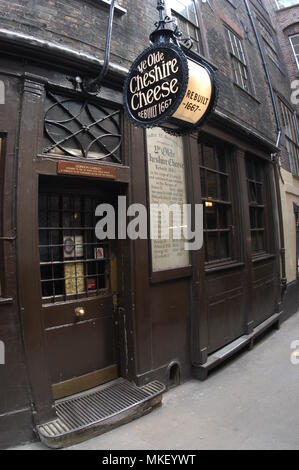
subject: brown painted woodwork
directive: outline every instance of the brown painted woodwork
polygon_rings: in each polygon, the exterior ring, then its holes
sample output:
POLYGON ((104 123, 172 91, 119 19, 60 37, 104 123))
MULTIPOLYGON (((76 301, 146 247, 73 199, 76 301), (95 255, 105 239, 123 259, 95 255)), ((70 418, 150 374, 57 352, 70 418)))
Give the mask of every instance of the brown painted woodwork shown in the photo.
MULTIPOLYGON (((119 375, 142 385, 152 379, 168 380, 170 364, 179 364, 182 379, 191 377, 191 365, 206 364, 209 354, 241 335, 246 334, 279 308, 279 271, 277 229, 274 192, 269 157, 270 150, 258 141, 240 134, 217 119, 211 120, 202 133, 231 149, 232 190, 234 211, 236 259, 224 265, 206 266, 204 250, 191 254, 191 266, 186 269, 152 275, 149 242, 145 240, 122 240, 117 243, 118 287, 119 292, 116 330, 112 318, 113 298, 109 295, 98 298, 71 300, 60 305, 45 305, 42 300, 38 232, 38 199, 39 183, 45 189, 55 191, 60 184, 63 190, 83 194, 105 192, 107 202, 120 194, 128 196, 128 203, 148 204, 144 132, 123 119, 123 165, 100 164, 116 178, 110 181, 92 176, 57 175, 57 164, 59 159, 68 165, 77 161, 42 154, 43 140, 44 98, 48 76, 54 89, 56 85, 60 92, 77 94, 61 73, 29 66, 30 71, 43 75, 44 79, 31 74, 16 78, 9 77, 10 104, 1 115, 1 134, 6 139, 3 234, 8 237, 4 242, 5 298, 0 300, 0 326, 9 344, 14 344, 9 353, 12 365, 3 376, 6 398, 2 401, 0 427, 20 428, 23 436, 32 433, 31 417, 37 424, 53 417, 53 402, 55 398, 90 387, 114 377, 116 366, 119 375), (246 152, 266 161, 268 193, 267 243, 270 250, 262 257, 252 259, 245 163, 246 152), (114 351, 105 349, 105 336, 115 329, 114 351), (79 306, 87 311, 84 319, 76 319, 74 311, 79 306), (17 123, 20 110, 20 130, 17 123), (18 411, 18 418, 10 411, 18 411), (14 383, 22 384, 17 390, 14 383)), ((201 203, 201 185, 198 161, 197 135, 184 138, 188 203, 201 203)), ((16 70, 16 65, 7 63, 7 67, 16 70)), ((106 95, 113 99, 111 91, 106 95)))
POLYGON ((111 381, 118 377, 118 365, 113 365, 108 367, 101 370, 92 372, 88 374, 83 375, 74 379, 59 383, 52 386, 53 396, 55 400, 56 400, 91 389, 111 381))
MULTIPOLYGON (((54 197, 57 205, 54 205, 60 220, 59 231, 59 244, 63 242, 66 233, 70 234, 77 233, 82 234, 82 243, 90 243, 82 247, 82 256, 69 258, 65 258, 65 248, 46 248, 52 255, 45 267, 52 268, 51 278, 55 275, 55 269, 59 268, 59 273, 75 263, 83 267, 85 293, 78 291, 78 286, 74 290, 73 295, 69 295, 66 289, 66 281, 58 281, 62 292, 57 293, 57 297, 43 297, 42 315, 45 338, 47 363, 49 368, 54 397, 60 397, 64 394, 74 394, 92 386, 100 385, 109 379, 118 377, 118 360, 116 338, 116 310, 110 283, 110 260, 112 255, 117 256, 116 250, 112 241, 104 244, 105 256, 110 258, 106 261, 92 260, 94 249, 100 242, 95 238, 94 229, 89 230, 90 223, 85 227, 85 215, 94 220, 94 212, 84 212, 88 200, 90 205, 89 210, 94 211, 98 203, 109 203, 115 206, 115 188, 108 183, 104 187, 102 182, 87 183, 87 181, 81 182, 76 178, 68 179, 64 177, 48 178, 40 177, 39 193, 41 197, 45 197, 49 208, 49 200, 54 197), (109 271, 103 280, 105 286, 100 287, 96 292, 88 288, 91 272, 96 276, 100 269, 99 262, 109 271), (79 224, 74 224, 75 229, 69 230, 72 226, 70 220, 73 214, 75 200, 80 203, 79 224), (67 208, 62 207, 63 201, 68 201, 67 208), (56 256, 53 260, 54 249, 56 256), (86 257, 90 260, 85 261, 86 257), (61 295, 64 290, 65 294, 61 295)), ((54 207, 51 205, 49 211, 41 209, 40 216, 43 221, 48 221, 49 232, 58 231, 52 229, 51 216, 54 207)), ((95 277, 97 286, 101 281, 101 277, 95 277)), ((58 239, 53 242, 51 237, 49 243, 57 243, 58 239)), ((52 287, 57 289, 57 280, 52 287)), ((42 283, 48 285, 48 281, 44 282, 42 277, 42 283)), ((72 288, 76 286, 73 278, 72 288)), ((40 229, 40 235, 44 231, 40 229)), ((95 223, 90 224, 93 228, 95 223)), ((56 276, 60 278, 62 274, 56 276)))

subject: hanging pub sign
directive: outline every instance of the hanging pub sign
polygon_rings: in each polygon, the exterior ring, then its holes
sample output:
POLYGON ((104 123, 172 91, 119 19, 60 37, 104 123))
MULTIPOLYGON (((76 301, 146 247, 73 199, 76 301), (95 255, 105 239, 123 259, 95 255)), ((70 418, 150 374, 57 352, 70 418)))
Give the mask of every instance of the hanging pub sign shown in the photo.
POLYGON ((214 109, 217 96, 217 85, 213 69, 204 61, 194 54, 187 57, 181 48, 173 43, 169 42, 163 44, 155 45, 148 48, 134 61, 125 82, 124 89, 124 99, 125 107, 128 117, 135 126, 144 128, 161 127, 165 130, 177 134, 189 133, 200 127, 214 109))

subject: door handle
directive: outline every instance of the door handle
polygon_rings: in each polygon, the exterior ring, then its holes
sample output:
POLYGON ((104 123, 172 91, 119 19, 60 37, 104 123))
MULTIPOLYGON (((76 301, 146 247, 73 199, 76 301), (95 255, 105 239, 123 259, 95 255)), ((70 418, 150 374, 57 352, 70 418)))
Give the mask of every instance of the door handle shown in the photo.
POLYGON ((81 307, 77 307, 75 310, 75 314, 77 318, 80 318, 85 316, 85 309, 81 307))

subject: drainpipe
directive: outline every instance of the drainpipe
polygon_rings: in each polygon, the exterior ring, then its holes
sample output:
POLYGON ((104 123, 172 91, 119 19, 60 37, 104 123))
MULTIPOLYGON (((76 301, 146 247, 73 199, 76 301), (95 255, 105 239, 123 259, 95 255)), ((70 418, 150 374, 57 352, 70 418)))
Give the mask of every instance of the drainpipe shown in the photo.
MULTIPOLYGON (((287 286, 286 269, 285 246, 284 227, 283 222, 282 207, 280 186, 279 177, 280 171, 279 169, 278 154, 277 153, 270 155, 274 164, 275 185, 276 189, 277 202, 280 234, 280 241, 281 273, 281 297, 283 299, 287 286)), ((277 134, 276 147, 278 148, 280 144, 282 132, 281 129, 278 111, 273 89, 271 79, 268 68, 255 23, 248 0, 244 0, 249 18, 254 32, 265 73, 271 97, 275 117, 277 130, 277 134)))
POLYGON ((111 43, 112 32, 114 16, 114 12, 116 3, 116 0, 111 0, 109 12, 109 15, 107 27, 105 48, 104 61, 103 66, 99 75, 94 79, 90 80, 86 80, 83 83, 83 87, 86 92, 93 94, 97 94, 100 90, 101 85, 108 72, 109 68, 110 59, 111 43))

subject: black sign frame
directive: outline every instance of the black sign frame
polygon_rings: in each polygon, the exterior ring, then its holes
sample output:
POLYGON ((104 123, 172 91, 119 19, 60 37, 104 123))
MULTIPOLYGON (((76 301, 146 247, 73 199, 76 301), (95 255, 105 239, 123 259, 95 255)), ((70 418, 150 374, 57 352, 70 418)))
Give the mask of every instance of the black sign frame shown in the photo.
POLYGON ((210 64, 191 50, 186 48, 186 56, 188 60, 191 60, 197 64, 203 66, 209 74, 211 80, 212 88, 211 97, 209 105, 205 113, 201 119, 195 124, 193 124, 182 121, 170 116, 170 117, 161 127, 167 132, 173 135, 184 135, 192 133, 194 131, 198 130, 212 117, 213 113, 216 108, 218 102, 219 94, 219 85, 216 77, 215 70, 210 64))
POLYGON ((189 73, 188 62, 186 56, 180 47, 172 43, 163 43, 165 44, 151 45, 140 54, 132 64, 124 83, 124 104, 127 115, 130 121, 137 127, 145 128, 162 127, 163 123, 169 120, 171 117, 179 107, 186 93, 189 79, 189 73), (156 53, 160 51, 170 51, 174 52, 180 61, 182 80, 180 84, 180 89, 174 101, 163 114, 163 115, 149 121, 143 121, 139 120, 132 114, 128 99, 128 93, 130 82, 136 71, 138 65, 139 65, 143 58, 147 57, 152 53, 156 53))

